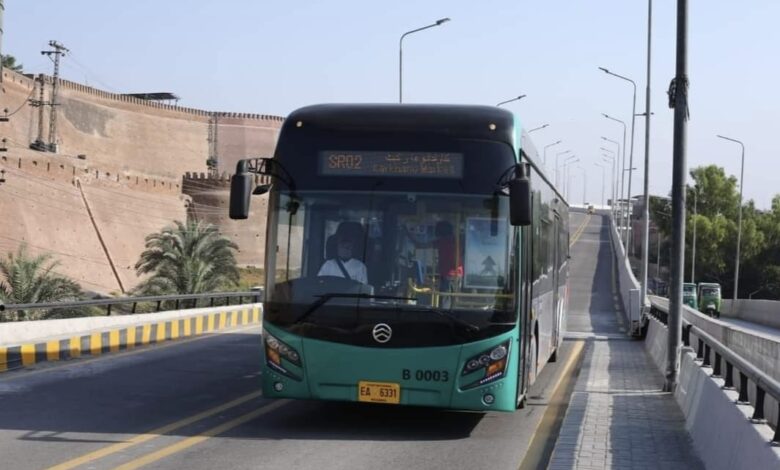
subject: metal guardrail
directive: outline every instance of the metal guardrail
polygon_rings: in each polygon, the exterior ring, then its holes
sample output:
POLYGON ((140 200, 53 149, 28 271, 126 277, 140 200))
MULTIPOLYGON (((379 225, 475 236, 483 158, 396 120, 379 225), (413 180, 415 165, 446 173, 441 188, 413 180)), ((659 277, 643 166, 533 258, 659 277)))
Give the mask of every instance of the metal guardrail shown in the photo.
MULTIPOLYGON (((756 367, 744 358, 706 332, 687 321, 683 318, 682 337, 684 346, 691 347, 691 333, 697 338, 696 358, 701 361, 701 367, 713 367, 711 377, 724 379, 723 390, 735 390, 734 379, 734 370, 736 367, 739 377, 739 394, 736 404, 750 404, 755 408, 751 420, 755 423, 767 423, 764 412, 765 397, 767 393, 780 404, 780 383, 756 367), (749 382, 753 383, 756 390, 755 403, 750 402, 748 390, 749 382), (725 379, 722 374, 724 364, 725 364, 725 379), (710 360, 714 352, 714 360, 710 360)), ((667 326, 668 308, 665 310, 663 306, 651 301, 651 315, 667 326)), ((778 423, 775 427, 775 432, 770 444, 780 447, 780 405, 778 411, 778 423)))
POLYGON ((244 299, 251 299, 254 303, 262 302, 264 295, 263 289, 240 292, 218 292, 194 294, 129 297, 122 297, 66 302, 38 303, 28 304, 0 304, 0 312, 8 312, 24 310, 64 309, 97 306, 106 306, 106 315, 111 315, 111 306, 132 304, 131 313, 135 313, 139 303, 156 303, 156 312, 160 311, 163 302, 174 302, 174 309, 179 310, 182 306, 186 309, 198 307, 198 300, 208 299, 209 306, 214 306, 215 301, 224 299, 226 305, 231 305, 231 299, 238 299, 237 305, 244 303, 244 299), (188 301, 193 301, 190 306, 188 301))

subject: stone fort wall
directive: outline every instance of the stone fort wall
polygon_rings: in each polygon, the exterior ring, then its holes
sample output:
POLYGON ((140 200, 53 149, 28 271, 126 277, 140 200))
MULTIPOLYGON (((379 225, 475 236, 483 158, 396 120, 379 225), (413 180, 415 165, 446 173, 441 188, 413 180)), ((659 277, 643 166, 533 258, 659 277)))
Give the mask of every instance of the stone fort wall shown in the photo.
MULTIPOLYGON (((148 101, 108 92, 61 79, 58 115, 58 154, 29 150, 29 144, 38 136, 39 110, 25 103, 28 98, 38 98, 33 78, 3 69, 3 88, 0 94, 0 114, 13 113, 8 122, 0 122, 0 138, 5 138, 8 151, 0 154, 0 169, 4 169, 6 182, 0 185, 0 217, 5 227, 0 233, 0 257, 26 243, 32 253, 51 253, 61 264, 55 269, 79 282, 87 290, 104 293, 128 291, 140 281, 135 275, 134 265, 143 249, 145 236, 192 214, 219 225, 222 231, 239 243, 239 264, 262 266, 265 226, 230 221, 227 216, 229 177, 213 178, 200 175, 206 172, 206 159, 209 153, 208 124, 211 115, 218 115, 219 173, 233 172, 237 160, 244 157, 272 155, 283 117, 242 113, 218 113, 148 101)), ((253 201, 254 221, 265 220, 264 204, 253 201)), ((48 107, 43 119, 44 141, 48 138, 48 107)), ((47 83, 44 100, 49 100, 47 83)))

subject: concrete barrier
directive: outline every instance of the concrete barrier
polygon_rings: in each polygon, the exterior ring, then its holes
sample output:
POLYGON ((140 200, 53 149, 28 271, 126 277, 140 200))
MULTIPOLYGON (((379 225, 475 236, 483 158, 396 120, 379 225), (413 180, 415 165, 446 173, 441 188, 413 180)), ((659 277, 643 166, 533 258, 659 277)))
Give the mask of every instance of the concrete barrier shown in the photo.
MULTIPOLYGON (((695 359, 695 354, 688 348, 684 348, 682 353, 679 383, 674 395, 686 419, 686 428, 692 437, 696 451, 708 469, 720 470, 780 468, 780 448, 769 445, 774 433, 768 424, 753 423, 749 419, 753 412, 752 406, 734 404, 739 392, 722 390, 723 380, 710 377, 711 368, 701 368, 695 359)), ((659 370, 665 374, 668 329, 656 319, 649 318, 645 347, 659 370)))
POLYGON ((245 304, 247 305, 194 309, 179 311, 109 317, 95 317, 31 322, 19 322, 0 324, 0 372, 27 367, 42 362, 64 360, 88 355, 93 356, 137 347, 190 337, 234 327, 261 323, 262 304, 245 304))
POLYGON ((780 329, 780 301, 740 299, 736 300, 736 308, 732 308, 733 301, 724 299, 721 313, 723 317, 734 318, 762 325, 780 329))
MULTIPOLYGON (((706 332, 768 375, 776 380, 780 380, 780 343, 776 338, 758 331, 732 324, 710 317, 687 306, 683 306, 683 319, 706 332)), ((652 295, 652 302, 668 310, 668 299, 652 295)))
MULTIPOLYGON (((610 216, 610 234, 617 271, 617 279, 621 301, 629 327, 627 332, 632 335, 638 335, 642 328, 644 322, 642 313, 643 305, 639 295, 640 287, 638 280, 635 278, 629 262, 625 257, 623 248, 613 219, 610 216)), ((649 303, 645 299, 644 308, 649 310, 649 303)))

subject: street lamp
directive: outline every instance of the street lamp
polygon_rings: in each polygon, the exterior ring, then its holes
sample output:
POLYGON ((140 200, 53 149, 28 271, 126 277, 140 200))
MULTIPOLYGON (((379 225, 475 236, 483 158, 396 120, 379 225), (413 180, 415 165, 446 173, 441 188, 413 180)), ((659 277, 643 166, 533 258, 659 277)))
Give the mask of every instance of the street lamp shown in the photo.
POLYGON ((568 164, 575 163, 581 161, 574 154, 565 159, 563 165, 564 170, 563 171, 564 180, 563 182, 564 192, 564 196, 568 201, 568 190, 569 186, 568 177, 568 164))
POLYGON ((586 169, 580 166, 578 167, 583 173, 583 207, 586 203, 587 201, 586 195, 587 183, 587 174, 586 169))
POLYGON ((529 135, 532 132, 540 130, 545 128, 549 126, 549 124, 544 124, 544 125, 534 128, 528 131, 529 135))
POLYGON ((449 18, 443 18, 438 20, 434 23, 423 27, 408 31, 401 36, 399 42, 399 103, 403 103, 402 84, 403 56, 402 48, 403 44, 403 39, 408 35, 431 28, 441 25, 451 20, 449 18))
POLYGON ((738 232, 736 254, 736 260, 735 275, 733 300, 735 309, 736 305, 738 287, 740 260, 741 234, 742 228, 742 212, 743 194, 744 162, 744 145, 741 141, 720 135, 717 135, 717 137, 740 144, 742 149, 741 158, 740 194, 738 220, 738 232))
POLYGON ((602 186, 601 203, 602 208, 604 205, 604 199, 605 179, 605 173, 606 167, 602 164, 598 163, 594 163, 594 165, 601 168, 602 170, 602 186))
POLYGON ((503 101, 495 105, 498 107, 511 102, 520 100, 526 96, 525 94, 513 98, 505 101, 503 101))
MULTIPOLYGON (((631 146, 629 154, 629 167, 633 167, 634 132, 636 112, 636 83, 632 80, 624 76, 614 73, 603 67, 598 68, 607 74, 629 82, 633 85, 633 104, 631 116, 632 116, 631 125, 631 146)), ((631 193, 632 171, 629 171, 628 182, 628 198, 631 199, 631 193)), ((625 141, 624 143, 624 154, 625 152, 625 141)))
POLYGON ((546 145, 543 149, 543 165, 546 171, 546 153, 548 148, 559 144, 563 142, 560 140, 557 141, 551 144, 546 145))
POLYGON ((555 185, 556 189, 558 188, 559 184, 559 157, 566 154, 571 153, 571 150, 567 150, 560 152, 556 153, 555 166, 555 185))
MULTIPOLYGON (((627 127, 625 122, 619 119, 613 117, 605 113, 601 113, 605 118, 621 124, 623 128, 622 160, 622 164, 617 167, 624 169, 626 168, 626 135, 627 127)), ((624 190, 625 186, 623 176, 623 172, 620 175, 620 190, 619 199, 623 200, 624 194, 624 190)), ((618 159, 622 158, 621 157, 620 152, 620 145, 613 141, 604 137, 601 138, 617 144, 618 146, 618 159)), ((616 172, 616 177, 618 176, 616 172)))

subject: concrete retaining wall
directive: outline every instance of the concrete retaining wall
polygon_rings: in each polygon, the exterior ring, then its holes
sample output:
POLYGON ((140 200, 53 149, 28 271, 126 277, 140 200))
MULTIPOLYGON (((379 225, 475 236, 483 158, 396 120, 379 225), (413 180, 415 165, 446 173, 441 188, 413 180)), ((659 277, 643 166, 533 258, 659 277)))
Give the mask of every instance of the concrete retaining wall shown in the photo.
MULTIPOLYGON (((776 380, 780 380, 780 343, 775 338, 763 334, 759 331, 753 331, 709 317, 687 306, 683 306, 683 319, 706 332, 776 380)), ((653 302, 668 309, 668 299, 652 296, 653 302)))
POLYGON ((636 293, 633 302, 631 291, 640 289, 639 283, 635 277, 631 269, 629 261, 625 258, 623 248, 616 228, 613 221, 610 216, 610 233, 617 270, 618 285, 622 304, 628 322, 630 334, 637 334, 642 325, 642 313, 640 308, 639 297, 636 293))
MULTIPOLYGON (((700 367, 695 360, 695 354, 686 348, 682 354, 679 384, 675 393, 675 398, 686 419, 686 428, 692 437, 697 453, 707 468, 712 470, 757 469, 780 468, 780 448, 768 445, 774 433, 768 424, 753 424, 749 419, 753 412, 753 407, 746 405, 736 405, 737 391, 726 391, 721 388, 723 384, 722 379, 714 379, 710 377, 712 369, 700 367)), ((667 346, 667 327, 651 317, 649 322, 645 346, 659 370, 664 373, 665 369, 667 346)))
POLYGON ((189 337, 233 327, 255 324, 261 322, 262 303, 236 306, 195 309, 147 314, 140 314, 109 317, 95 317, 29 322, 20 322, 0 324, 0 372, 26 367, 42 362, 63 360, 88 355, 94 356, 161 342, 189 337))
POLYGON ((737 299, 736 309, 732 308, 733 301, 724 299, 721 313, 723 317, 727 317, 734 318, 776 328, 780 328, 780 301, 764 300, 737 299))

